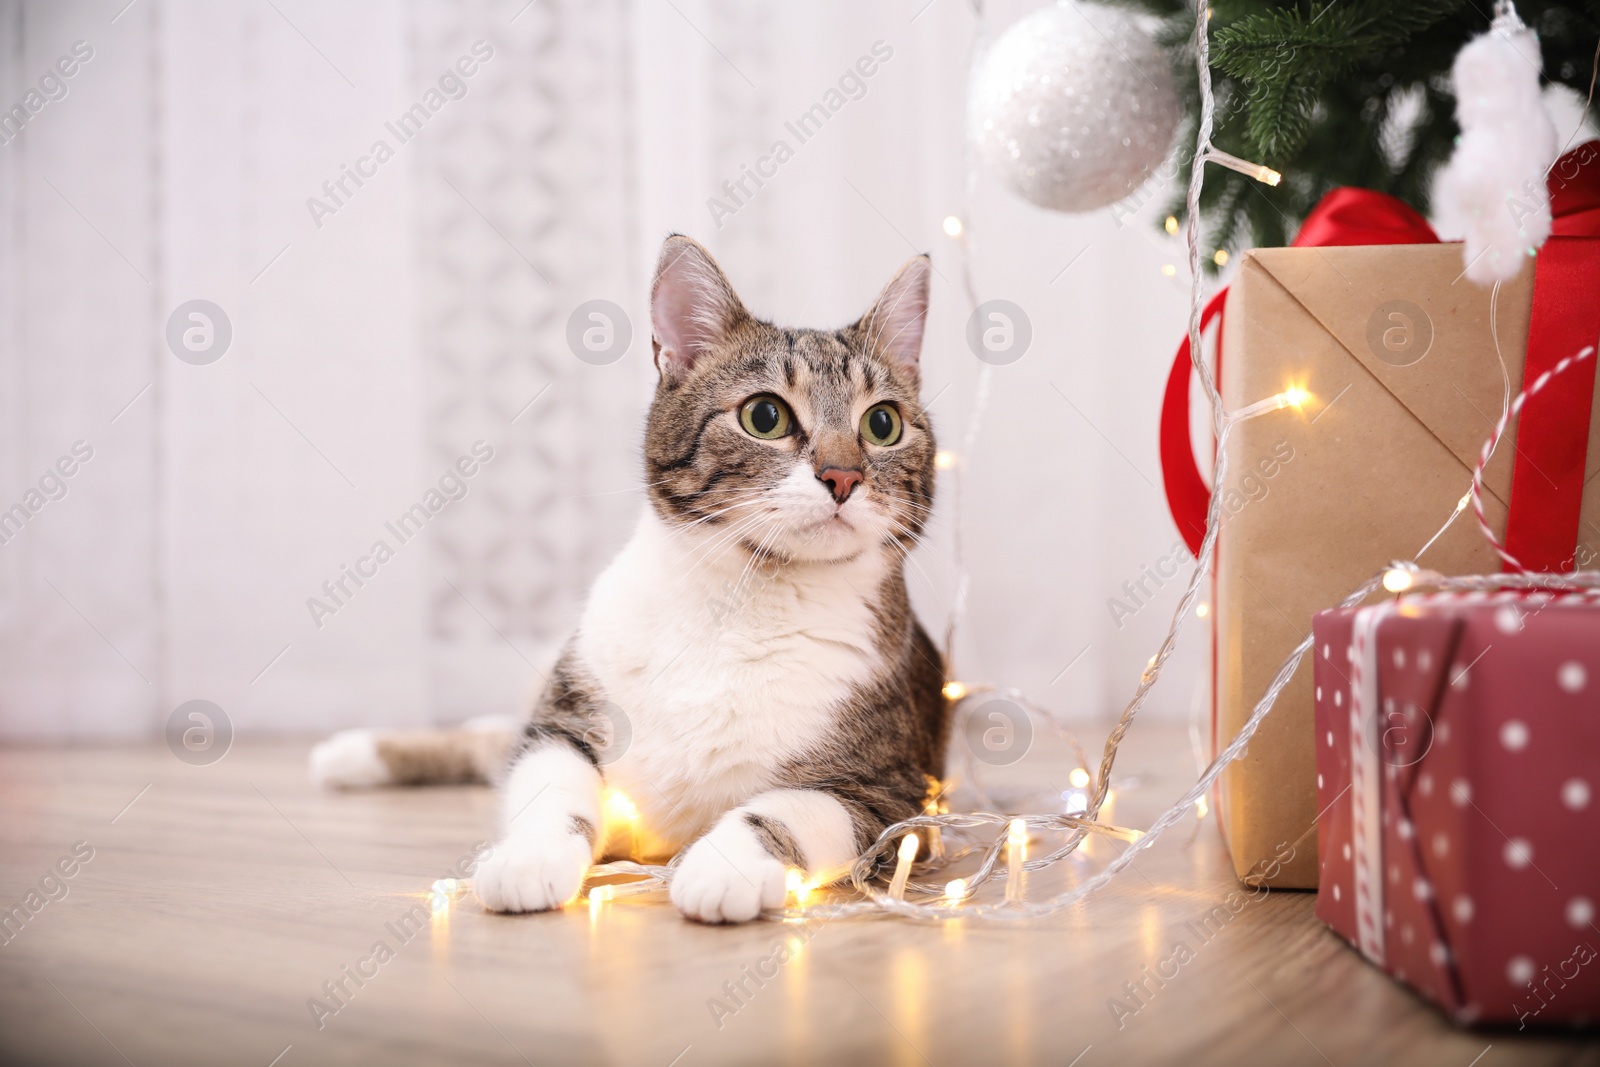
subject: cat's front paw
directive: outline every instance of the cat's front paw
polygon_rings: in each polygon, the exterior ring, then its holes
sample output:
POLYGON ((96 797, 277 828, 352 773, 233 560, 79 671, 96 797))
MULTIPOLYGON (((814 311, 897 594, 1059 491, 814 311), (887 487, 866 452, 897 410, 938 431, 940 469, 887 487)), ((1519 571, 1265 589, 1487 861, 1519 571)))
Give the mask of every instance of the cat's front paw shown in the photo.
POLYGON ((781 908, 786 894, 786 866, 764 847, 755 834, 743 821, 723 823, 690 847, 670 880, 670 899, 685 917, 708 923, 746 922, 757 917, 763 908, 781 908))
POLYGON ((591 843, 583 836, 571 834, 553 834, 507 840, 495 846, 493 852, 480 863, 473 877, 474 892, 486 910, 505 913, 536 912, 560 908, 577 894, 592 859, 591 843))

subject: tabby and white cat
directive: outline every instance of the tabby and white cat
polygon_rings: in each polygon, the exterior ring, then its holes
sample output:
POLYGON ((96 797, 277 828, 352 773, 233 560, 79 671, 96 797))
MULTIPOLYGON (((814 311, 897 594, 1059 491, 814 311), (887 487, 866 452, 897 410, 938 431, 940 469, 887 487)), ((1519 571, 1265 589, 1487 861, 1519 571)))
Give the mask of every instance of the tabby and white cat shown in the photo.
POLYGON ((931 512, 935 443, 919 394, 919 359, 928 302, 930 261, 920 256, 906 263, 859 322, 837 331, 777 328, 750 315, 706 249, 687 237, 671 236, 662 247, 650 296, 658 381, 644 440, 649 502, 631 539, 599 579, 530 719, 510 747, 509 770, 499 773, 494 733, 469 730, 426 734, 346 731, 313 750, 313 775, 329 786, 358 786, 504 777, 501 839, 473 878, 480 902, 495 912, 532 912, 560 907, 576 894, 591 862, 625 852, 662 857, 688 847, 671 881, 670 898, 685 916, 708 922, 740 922, 783 903, 787 868, 801 868, 813 880, 834 878, 890 824, 918 813, 943 767, 948 725, 940 655, 910 611, 902 566, 931 512), (615 789, 632 799, 638 823, 606 838, 602 791, 615 789), (608 748, 613 720, 627 721, 632 738, 608 748))

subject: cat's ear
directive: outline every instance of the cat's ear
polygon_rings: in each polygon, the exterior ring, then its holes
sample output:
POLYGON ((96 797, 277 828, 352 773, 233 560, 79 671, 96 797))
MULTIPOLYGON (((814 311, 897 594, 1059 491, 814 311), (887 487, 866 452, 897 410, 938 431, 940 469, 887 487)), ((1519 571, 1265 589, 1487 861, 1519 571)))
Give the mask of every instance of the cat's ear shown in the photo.
POLYGON ((856 325, 865 344, 878 355, 917 373, 929 301, 931 262, 927 255, 918 255, 904 264, 879 295, 872 307, 856 325))
POLYGON ((704 246, 687 237, 672 234, 662 246, 651 291, 651 319, 656 367, 665 380, 682 379, 709 350, 722 341, 748 314, 727 279, 704 246))

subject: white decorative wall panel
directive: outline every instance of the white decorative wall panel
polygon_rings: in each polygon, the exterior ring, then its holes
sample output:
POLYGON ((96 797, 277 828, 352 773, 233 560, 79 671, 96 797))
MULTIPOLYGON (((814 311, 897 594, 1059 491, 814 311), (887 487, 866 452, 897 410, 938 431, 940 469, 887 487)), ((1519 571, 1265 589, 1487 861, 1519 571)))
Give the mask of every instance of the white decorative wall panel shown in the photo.
MULTIPOLYGON (((661 237, 683 231, 710 245, 756 313, 795 325, 848 323, 907 256, 929 250, 938 273, 923 372, 942 442, 961 450, 980 365, 966 349, 957 249, 939 223, 963 207, 963 93, 972 14, 965 4, 760 4, 719 0, 358 0, 0 2, 0 106, 20 101, 77 41, 94 53, 0 148, 0 510, 25 503, 0 545, 0 737, 55 740, 149 736, 184 699, 214 700, 243 732, 449 721, 522 707, 575 620, 588 582, 627 536, 643 499, 638 451, 653 383, 644 290, 661 237), (220 306, 233 335, 221 359, 181 361, 166 340, 173 310, 198 299, 220 306), (615 361, 579 358, 568 343, 569 318, 597 299, 622 308, 633 342, 615 361), (78 440, 94 454, 38 500, 27 495, 78 440), (442 504, 413 538, 389 528, 433 490, 442 504), (440 481, 481 440, 495 451, 468 479, 440 481), (873 50, 890 52, 858 86, 840 79, 873 50), (793 125, 818 103, 843 100, 803 138, 793 125)), ((1159 269, 1178 252, 1147 224, 1158 196, 1133 220, 1041 214, 981 181, 968 213, 980 292, 1021 303, 1033 319, 1035 350, 995 374, 992 404, 975 451, 960 457, 972 595, 957 660, 964 678, 1017 683, 1071 715, 1101 717, 1121 703, 1161 630, 1176 587, 1130 619, 1114 620, 1106 603, 1174 542, 1159 495, 1154 429, 1165 355, 1183 329, 1184 292, 1159 269)), ((952 603, 952 477, 944 478, 933 536, 911 567, 913 597, 937 634, 952 603)), ((1180 714, 1190 695, 1180 681, 1155 708, 1180 714)), ((997 27, 1033 5, 997 4, 997 27)))

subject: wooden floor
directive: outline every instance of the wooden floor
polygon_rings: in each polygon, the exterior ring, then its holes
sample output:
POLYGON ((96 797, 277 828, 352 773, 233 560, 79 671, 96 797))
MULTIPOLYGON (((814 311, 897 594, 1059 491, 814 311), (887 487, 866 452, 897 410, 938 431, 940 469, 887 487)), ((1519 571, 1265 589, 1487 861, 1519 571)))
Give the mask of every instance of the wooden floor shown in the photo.
MULTIPOLYGON (((1367 965, 1313 919, 1311 895, 1284 892, 1250 905, 1208 942, 1188 928, 1234 887, 1212 825, 1182 829, 1111 889, 1061 918, 1020 928, 839 921, 807 932, 771 923, 717 929, 688 924, 661 900, 637 899, 531 917, 487 916, 466 898, 405 941, 391 928, 429 885, 492 830, 493 795, 472 787, 328 796, 312 789, 304 772, 307 743, 240 743, 217 765, 193 768, 165 749, 0 749, 0 909, 10 910, 81 840, 94 854, 0 953, 0 1062, 35 1064, 279 1064, 622 1064, 655 1067, 763 1063, 880 1064, 1413 1064, 1484 1067, 1514 1064, 1600 1064, 1595 1037, 1530 1037, 1506 1031, 1462 1032, 1367 965), (1194 956, 1142 1003, 1123 991, 1184 941, 1194 956), (772 979, 736 1003, 724 990, 786 943, 798 949, 772 979), (319 1028, 307 1003, 341 978, 354 995, 319 1028), (394 953, 362 986, 344 977, 381 939, 394 953), (1139 1010, 1117 1021, 1111 998, 1139 1010)), ((1117 821, 1138 824, 1178 792, 1191 765, 1177 736, 1135 732, 1146 739, 1119 768, 1139 781, 1118 796, 1117 821)), ((1106 860, 1103 852, 1050 872, 1030 891, 1045 894, 1106 860)))

